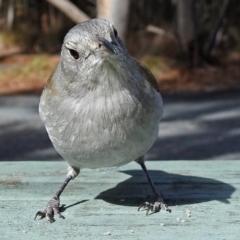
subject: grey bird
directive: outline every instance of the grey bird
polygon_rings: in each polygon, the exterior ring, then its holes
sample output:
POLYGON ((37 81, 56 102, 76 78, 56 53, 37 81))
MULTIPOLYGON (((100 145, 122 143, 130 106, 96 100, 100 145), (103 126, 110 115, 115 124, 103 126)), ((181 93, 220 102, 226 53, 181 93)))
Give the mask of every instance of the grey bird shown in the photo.
POLYGON ((171 211, 165 203, 162 196, 155 187, 149 175, 144 162, 144 155, 152 146, 158 135, 159 125, 163 112, 163 103, 156 80, 151 73, 131 56, 118 36, 113 24, 103 19, 93 19, 77 25, 68 32, 64 39, 61 52, 61 59, 53 74, 50 78, 42 93, 39 106, 40 117, 44 123, 49 136, 57 152, 68 162, 69 166, 66 179, 54 196, 48 203, 45 210, 37 212, 35 218, 39 216, 53 223, 55 214, 63 218, 59 208, 60 204, 60 196, 67 184, 79 174, 81 168, 98 168, 120 166, 135 160, 141 166, 153 191, 152 202, 144 202, 139 208, 145 208, 148 214, 150 210, 155 212, 161 209, 171 211))

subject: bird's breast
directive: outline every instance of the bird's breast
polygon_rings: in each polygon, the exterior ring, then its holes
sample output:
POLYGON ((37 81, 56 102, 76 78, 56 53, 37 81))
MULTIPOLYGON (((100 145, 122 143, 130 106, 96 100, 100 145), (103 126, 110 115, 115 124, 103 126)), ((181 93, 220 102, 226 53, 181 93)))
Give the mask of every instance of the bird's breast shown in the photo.
POLYGON ((55 148, 71 165, 81 167, 95 168, 102 167, 109 167, 124 164, 133 160, 145 153, 151 146, 155 140, 158 132, 158 125, 162 114, 161 105, 161 100, 157 96, 153 98, 154 102, 141 101, 126 89, 110 92, 97 92, 87 95, 83 98, 73 98, 59 99, 47 104, 41 98, 40 107, 40 114, 55 148))

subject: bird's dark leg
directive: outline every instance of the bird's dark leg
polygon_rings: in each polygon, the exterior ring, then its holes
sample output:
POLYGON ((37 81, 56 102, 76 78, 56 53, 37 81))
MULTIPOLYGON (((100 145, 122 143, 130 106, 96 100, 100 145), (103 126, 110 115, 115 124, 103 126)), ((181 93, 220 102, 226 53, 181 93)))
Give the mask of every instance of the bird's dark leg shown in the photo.
POLYGON ((142 208, 144 208, 147 210, 146 215, 148 215, 149 211, 156 212, 160 211, 162 209, 170 212, 172 211, 168 208, 167 204, 164 203, 164 200, 160 192, 158 192, 148 172, 144 162, 144 158, 142 157, 135 161, 141 165, 141 166, 147 178, 152 190, 152 201, 151 203, 147 202, 144 203, 139 206, 138 211, 142 208))
POLYGON ((60 196, 65 188, 72 179, 78 175, 80 170, 76 168, 69 167, 68 171, 69 173, 57 192, 56 192, 54 196, 48 203, 46 207, 43 211, 38 211, 36 214, 34 219, 36 219, 37 216, 40 216, 41 218, 45 218, 44 217, 50 222, 54 222, 54 214, 59 216, 60 218, 64 218, 60 211, 60 196))

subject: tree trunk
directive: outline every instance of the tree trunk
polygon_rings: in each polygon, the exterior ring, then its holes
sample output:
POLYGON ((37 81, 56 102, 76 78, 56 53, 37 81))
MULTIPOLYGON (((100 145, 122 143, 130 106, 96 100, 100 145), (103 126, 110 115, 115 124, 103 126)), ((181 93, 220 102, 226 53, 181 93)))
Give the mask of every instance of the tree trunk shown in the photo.
POLYGON ((178 36, 183 55, 185 55, 190 63, 195 65, 198 60, 197 61, 198 55, 197 45, 196 38, 196 32, 195 11, 195 5, 194 0, 178 0, 177 3, 177 26, 178 36))
POLYGON ((224 19, 226 23, 226 17, 228 9, 230 5, 230 0, 224 0, 222 7, 221 6, 219 17, 212 29, 212 30, 209 35, 208 42, 207 40, 206 48, 204 52, 204 56, 207 60, 212 54, 212 52, 214 48, 220 41, 226 24, 224 24, 224 19))
POLYGON ((90 19, 90 17, 88 16, 83 12, 76 6, 74 4, 67 0, 45 0, 48 2, 53 5, 57 8, 62 12, 74 22, 76 23, 80 23, 84 21, 86 21, 90 19))
POLYGON ((12 30, 14 18, 14 0, 9 0, 8 6, 7 17, 7 26, 8 30, 12 30))
POLYGON ((107 19, 113 23, 118 32, 118 34, 123 41, 124 39, 126 34, 129 9, 129 0, 97 0, 97 14, 98 18, 102 18, 107 19))

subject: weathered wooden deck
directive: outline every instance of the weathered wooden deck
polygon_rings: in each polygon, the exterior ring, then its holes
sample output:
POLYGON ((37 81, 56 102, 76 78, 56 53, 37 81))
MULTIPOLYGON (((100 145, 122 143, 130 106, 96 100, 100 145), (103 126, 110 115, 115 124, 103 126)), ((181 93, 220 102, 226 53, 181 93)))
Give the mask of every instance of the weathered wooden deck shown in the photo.
POLYGON ((82 170, 79 177, 70 183, 61 197, 61 203, 66 204, 64 214, 65 220, 57 218, 55 222, 51 224, 44 219, 33 221, 36 211, 44 208, 47 202, 53 195, 65 177, 66 163, 57 161, 49 162, 28 161, 22 162, 0 162, 0 239, 110 239, 211 239, 240 239, 240 162, 231 160, 225 161, 148 161, 147 166, 157 186, 162 192, 173 213, 163 211, 146 216, 144 211, 137 212, 137 208, 151 192, 143 173, 138 165, 134 162, 120 168, 103 170, 82 170))

